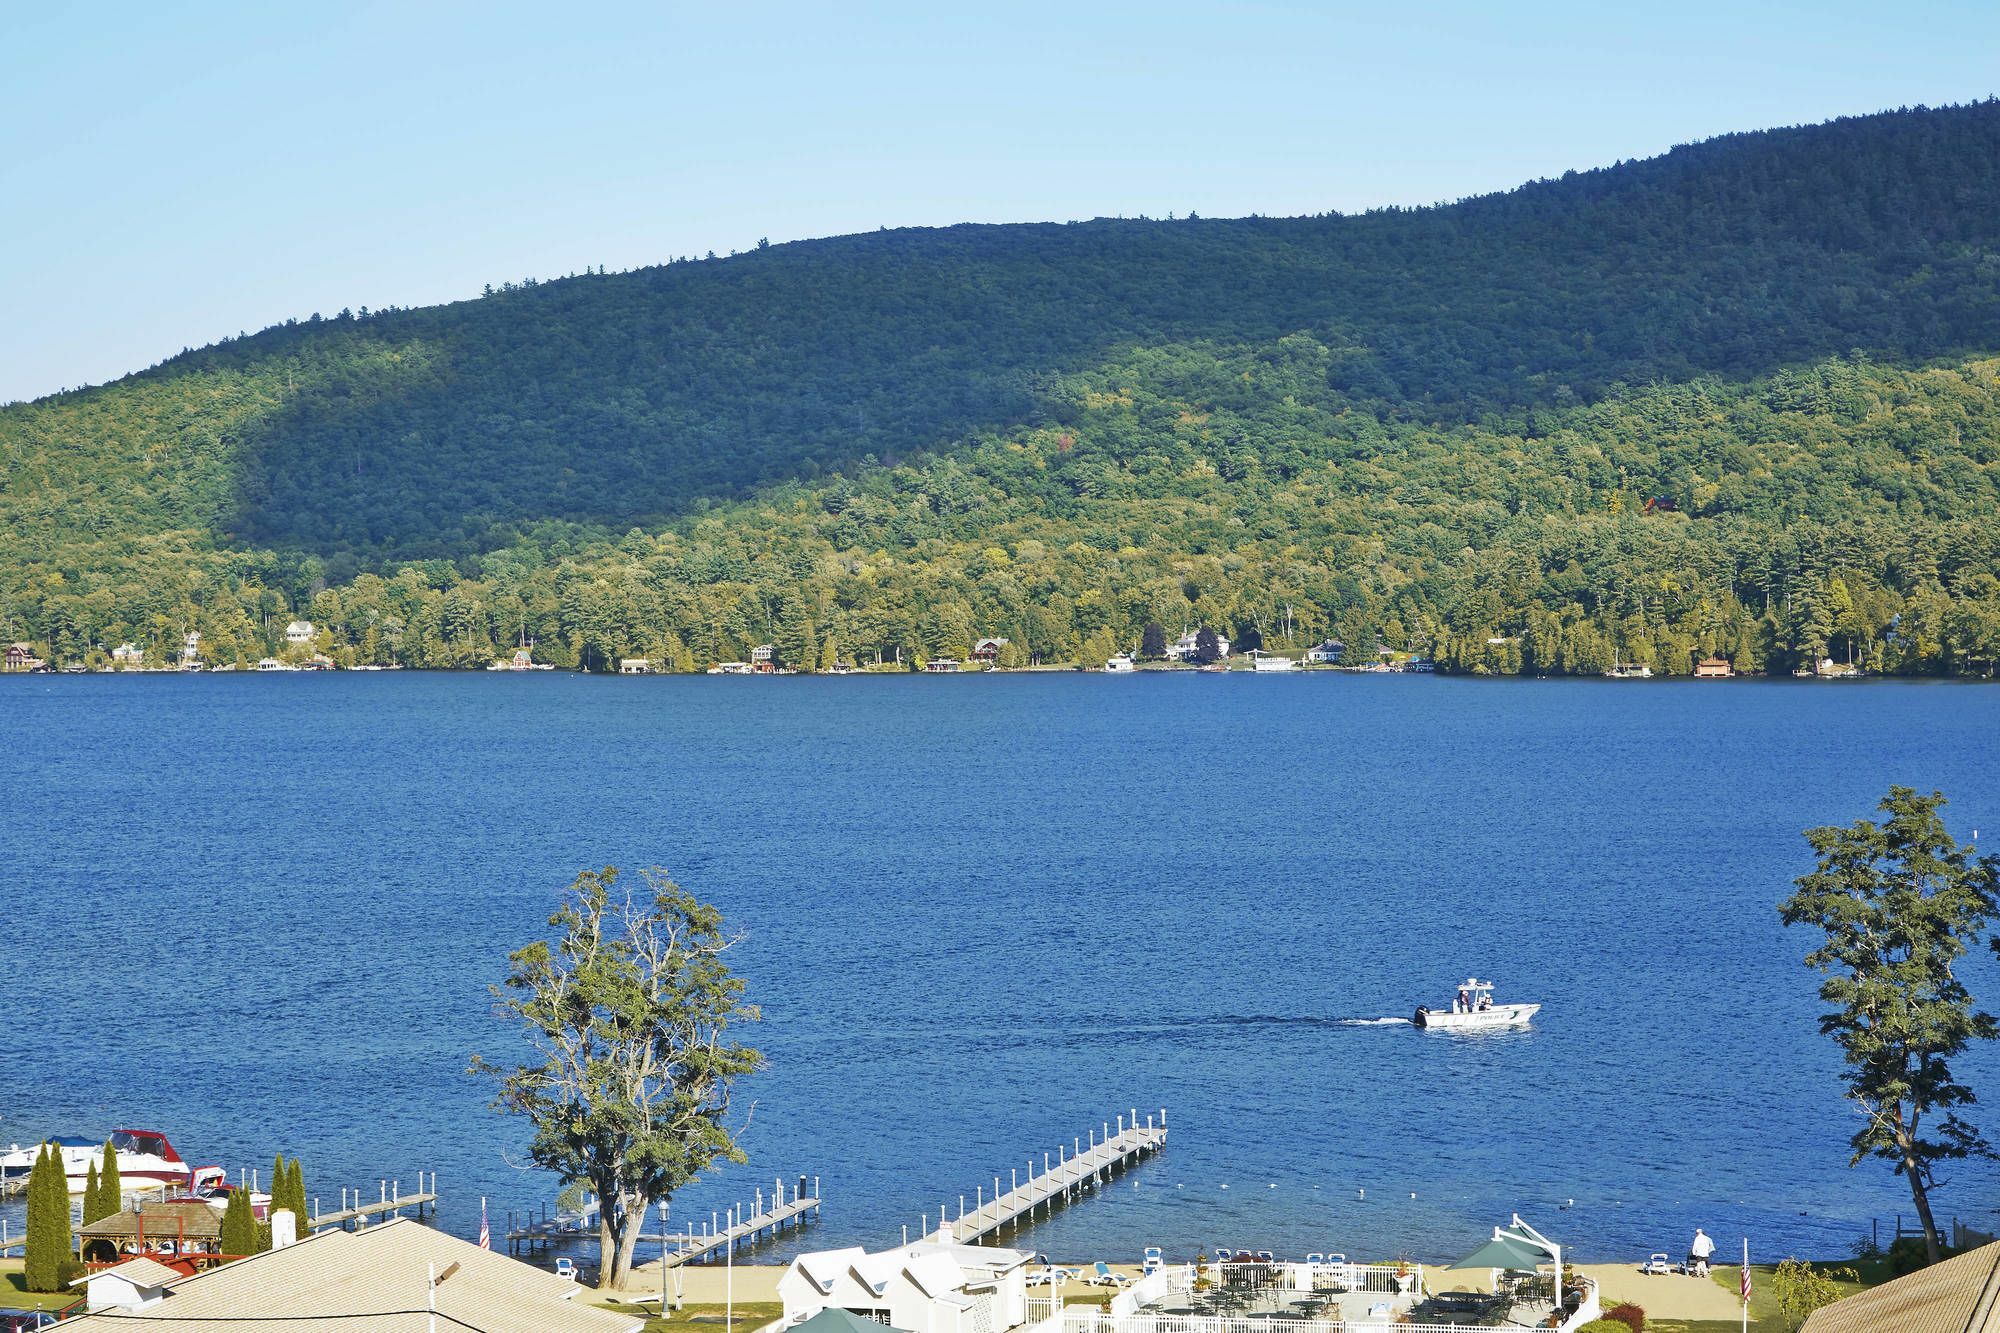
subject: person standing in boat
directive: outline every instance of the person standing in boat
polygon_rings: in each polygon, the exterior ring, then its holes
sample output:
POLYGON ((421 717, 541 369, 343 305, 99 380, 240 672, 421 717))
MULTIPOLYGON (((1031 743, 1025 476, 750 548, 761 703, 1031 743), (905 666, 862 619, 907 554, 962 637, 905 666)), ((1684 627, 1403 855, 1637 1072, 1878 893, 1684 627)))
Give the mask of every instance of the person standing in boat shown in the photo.
POLYGON ((1457 992, 1453 1008, 1455 1013, 1467 1013, 1471 1011, 1471 1001, 1469 993, 1465 988, 1461 987, 1457 992))

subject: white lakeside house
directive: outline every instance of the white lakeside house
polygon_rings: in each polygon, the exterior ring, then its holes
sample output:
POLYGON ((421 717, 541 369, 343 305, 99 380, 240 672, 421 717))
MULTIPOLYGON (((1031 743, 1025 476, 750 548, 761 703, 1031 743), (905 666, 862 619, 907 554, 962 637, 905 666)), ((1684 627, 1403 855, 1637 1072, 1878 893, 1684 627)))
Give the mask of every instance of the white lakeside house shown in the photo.
POLYGON ((803 1254, 796 1258, 777 1284, 787 1329, 827 1309, 838 1309, 912 1333, 998 1333, 1027 1323, 1026 1278, 1031 1255, 1028 1251, 928 1239, 872 1255, 857 1247, 803 1254))

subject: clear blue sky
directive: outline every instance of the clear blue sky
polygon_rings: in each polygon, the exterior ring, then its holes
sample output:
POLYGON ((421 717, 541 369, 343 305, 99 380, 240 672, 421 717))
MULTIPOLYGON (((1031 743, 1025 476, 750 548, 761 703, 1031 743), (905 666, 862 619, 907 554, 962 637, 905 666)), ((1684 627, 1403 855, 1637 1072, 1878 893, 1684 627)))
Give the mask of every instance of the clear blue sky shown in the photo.
POLYGON ((1286 214, 1460 197, 1722 133, 1905 105, 1967 101, 2000 91, 2000 6, 1985 4, 1246 3, 738 4, 149 3, 0 6, 0 402, 115 377, 195 344, 317 310, 446 302, 505 279, 644 265, 670 256, 893 225, 1175 213, 1286 214))

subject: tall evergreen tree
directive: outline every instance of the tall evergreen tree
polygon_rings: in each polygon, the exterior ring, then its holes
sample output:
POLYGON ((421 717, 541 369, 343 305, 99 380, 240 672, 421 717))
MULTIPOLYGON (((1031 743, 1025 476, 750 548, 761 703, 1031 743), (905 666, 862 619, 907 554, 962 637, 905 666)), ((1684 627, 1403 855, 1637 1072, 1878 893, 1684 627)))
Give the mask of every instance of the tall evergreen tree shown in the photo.
POLYGON ((28 1189, 27 1226, 24 1279, 27 1290, 40 1293, 60 1292, 70 1273, 72 1261, 69 1194, 60 1153, 45 1143, 32 1168, 28 1189))
POLYGON ((242 1257, 258 1252, 257 1225, 248 1190, 244 1188, 230 1190, 220 1226, 219 1244, 224 1254, 233 1257, 242 1257))
POLYGON ((100 1182, 95 1162, 91 1162, 87 1170, 86 1184, 83 1197, 82 1220, 86 1226, 106 1215, 102 1205, 100 1182))
POLYGON ((124 1203, 121 1170, 117 1153, 109 1141, 104 1146, 99 1182, 103 1211, 99 1216, 108 1216, 123 1210, 124 1203))

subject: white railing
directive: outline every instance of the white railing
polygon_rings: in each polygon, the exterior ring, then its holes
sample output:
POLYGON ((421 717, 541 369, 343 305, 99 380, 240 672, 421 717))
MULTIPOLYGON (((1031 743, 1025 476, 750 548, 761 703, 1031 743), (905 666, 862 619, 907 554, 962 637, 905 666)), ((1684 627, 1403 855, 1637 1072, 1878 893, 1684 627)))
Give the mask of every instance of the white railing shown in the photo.
POLYGON ((1406 1323, 1382 1318, 1307 1320, 1236 1316, 1142 1315, 1117 1318, 1086 1309, 1071 1308, 1062 1319, 1059 1333, 1466 1333, 1466 1326, 1459 1324, 1406 1323))
POLYGON ((1156 1304, 1176 1290, 1187 1291, 1188 1283, 1185 1270, 1170 1270, 1163 1267, 1120 1290, 1112 1298, 1108 1305, 1109 1313, 1116 1319, 1137 1314, 1142 1307, 1156 1304))
POLYGON ((1025 1298, 1024 1314, 1026 1322, 1031 1325, 1038 1324, 1053 1318, 1063 1309, 1060 1296, 1030 1296, 1025 1298))
POLYGON ((1581 1277, 1580 1282, 1584 1290, 1584 1296, 1577 1311, 1560 1325, 1559 1333, 1571 1333, 1601 1316, 1600 1291, 1596 1280, 1581 1277))

